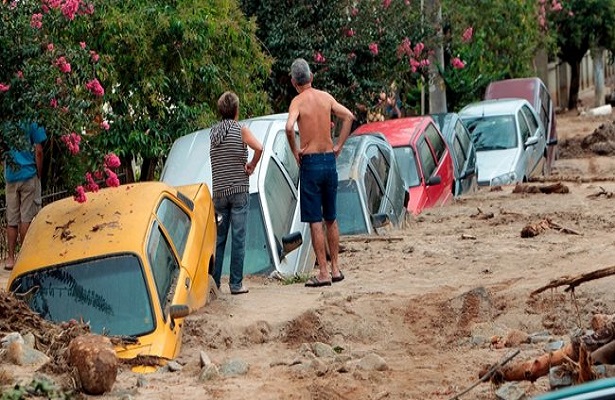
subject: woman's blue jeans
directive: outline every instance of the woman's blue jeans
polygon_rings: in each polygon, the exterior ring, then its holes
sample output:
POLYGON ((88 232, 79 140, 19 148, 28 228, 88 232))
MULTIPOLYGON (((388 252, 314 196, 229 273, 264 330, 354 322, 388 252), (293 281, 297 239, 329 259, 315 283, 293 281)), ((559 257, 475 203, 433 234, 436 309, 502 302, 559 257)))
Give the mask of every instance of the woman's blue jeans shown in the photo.
POLYGON ((215 210, 221 220, 217 228, 217 236, 215 266, 213 277, 219 289, 222 272, 225 251, 229 228, 231 229, 231 254, 230 265, 229 286, 231 291, 239 290, 242 286, 245 249, 245 244, 247 217, 249 206, 249 193, 239 193, 213 199, 215 210))

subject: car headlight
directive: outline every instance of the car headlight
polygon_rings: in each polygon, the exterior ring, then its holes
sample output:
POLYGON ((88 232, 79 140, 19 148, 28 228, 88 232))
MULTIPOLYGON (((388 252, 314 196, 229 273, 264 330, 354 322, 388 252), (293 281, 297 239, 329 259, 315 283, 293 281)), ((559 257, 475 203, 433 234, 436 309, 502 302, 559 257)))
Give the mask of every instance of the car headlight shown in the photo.
POLYGON ((494 186, 507 185, 517 181, 517 177, 515 172, 508 172, 508 173, 500 175, 496 177, 491 179, 490 186, 494 186))

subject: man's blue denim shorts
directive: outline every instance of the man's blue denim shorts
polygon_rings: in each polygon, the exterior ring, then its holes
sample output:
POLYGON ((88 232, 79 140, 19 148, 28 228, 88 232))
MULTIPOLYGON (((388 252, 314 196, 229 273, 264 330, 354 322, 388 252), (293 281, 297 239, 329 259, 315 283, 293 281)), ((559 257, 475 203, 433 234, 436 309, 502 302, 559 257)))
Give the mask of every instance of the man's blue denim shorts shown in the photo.
POLYGON ((336 218, 336 202, 338 179, 335 155, 332 151, 328 153, 318 153, 301 155, 300 180, 301 222, 309 222, 334 221, 336 218))

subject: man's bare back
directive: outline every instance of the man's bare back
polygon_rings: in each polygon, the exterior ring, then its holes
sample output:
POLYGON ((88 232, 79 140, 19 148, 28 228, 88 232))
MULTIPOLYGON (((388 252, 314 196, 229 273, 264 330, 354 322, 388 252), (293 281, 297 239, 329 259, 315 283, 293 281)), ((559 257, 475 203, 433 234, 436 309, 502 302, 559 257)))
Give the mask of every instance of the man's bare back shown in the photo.
POLYGON ((331 118, 332 106, 335 101, 332 96, 325 92, 313 88, 309 88, 296 96, 292 101, 289 112, 297 111, 297 122, 300 134, 300 145, 299 154, 324 153, 333 151, 333 143, 331 135, 331 118))

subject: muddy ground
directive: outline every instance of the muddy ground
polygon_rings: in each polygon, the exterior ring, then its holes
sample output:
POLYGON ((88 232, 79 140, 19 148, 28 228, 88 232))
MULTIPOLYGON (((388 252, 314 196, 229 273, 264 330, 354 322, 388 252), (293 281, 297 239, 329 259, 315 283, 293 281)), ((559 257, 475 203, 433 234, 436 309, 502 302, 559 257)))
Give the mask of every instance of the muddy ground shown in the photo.
MULTIPOLYGON (((561 148, 552 177, 529 184, 540 185, 561 182, 570 189, 567 194, 513 193, 513 187, 503 187, 501 192, 483 188, 448 205, 409 219, 404 229, 385 232, 377 238, 342 238, 341 266, 347 279, 328 288, 307 288, 261 277, 247 277, 250 294, 232 297, 224 284, 222 296, 186 319, 183 346, 177 361, 182 370, 171 372, 165 369, 143 376, 123 367, 112 392, 98 398, 105 399, 243 400, 304 399, 449 399, 474 383, 483 365, 497 363, 518 348, 521 352, 511 363, 523 361, 544 353, 547 341, 568 340, 574 328, 588 328, 590 317, 596 313, 615 314, 615 276, 584 283, 576 289, 574 298, 562 288, 547 291, 531 299, 530 293, 555 278, 588 272, 615 265, 615 190, 615 161, 610 155, 614 137, 613 116, 589 117, 572 112, 557 116, 561 148), (521 238, 523 227, 547 218, 580 234, 568 234, 553 228, 531 238, 521 238), (221 369, 219 377, 203 377, 200 364, 201 350, 221 369), (335 354, 316 358, 315 342, 328 344, 335 354), (546 341, 529 342, 527 335, 547 337, 546 341), (228 374, 228 365, 236 368, 228 374)), ((36 372, 2 363, 0 377, 5 389, 18 382, 29 380, 36 372)), ((462 399, 495 399, 496 384, 480 383, 462 399)), ((548 379, 544 377, 534 382, 522 382, 518 384, 529 396, 548 391, 548 379)), ((70 386, 70 378, 45 371, 60 382, 70 386)), ((4 287, 9 273, 1 271, 0 282, 4 287)))

